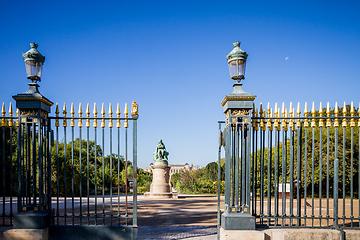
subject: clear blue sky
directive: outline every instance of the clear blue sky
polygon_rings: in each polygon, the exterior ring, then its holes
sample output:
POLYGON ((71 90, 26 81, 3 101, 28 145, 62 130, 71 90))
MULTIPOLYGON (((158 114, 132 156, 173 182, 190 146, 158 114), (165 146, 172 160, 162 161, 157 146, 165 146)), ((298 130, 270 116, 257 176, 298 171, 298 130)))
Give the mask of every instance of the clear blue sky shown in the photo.
POLYGON ((66 102, 67 106, 90 103, 121 105, 135 100, 139 103, 138 146, 138 166, 145 168, 150 164, 158 140, 162 138, 169 152, 169 163, 193 163, 202 166, 217 159, 218 133, 217 121, 224 119, 221 103, 225 95, 232 91, 232 82, 229 77, 226 55, 233 49, 232 42, 241 41, 241 48, 249 54, 243 90, 257 95, 256 104, 270 102, 272 108, 276 102, 294 103, 315 102, 317 109, 320 101, 324 104, 329 100, 331 106, 353 101, 357 107, 360 100, 359 88, 360 74, 360 3, 356 1, 155 1, 66 1, 2 1, 0 5, 1 36, 0 51, 1 92, 0 103, 5 102, 7 109, 12 95, 26 91, 28 87, 23 60, 21 54, 30 49, 29 42, 39 43, 39 51, 46 57, 40 90, 42 94, 61 106, 66 102))

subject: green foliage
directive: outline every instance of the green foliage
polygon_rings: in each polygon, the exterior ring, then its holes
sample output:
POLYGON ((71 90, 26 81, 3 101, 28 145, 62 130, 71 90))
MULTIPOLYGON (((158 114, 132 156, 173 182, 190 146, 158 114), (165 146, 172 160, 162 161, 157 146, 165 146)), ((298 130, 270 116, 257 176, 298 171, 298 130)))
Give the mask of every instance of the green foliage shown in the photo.
POLYGON ((152 182, 152 178, 153 174, 149 172, 147 172, 143 170, 138 168, 137 171, 137 176, 138 192, 139 194, 144 193, 150 191, 150 186, 152 182))

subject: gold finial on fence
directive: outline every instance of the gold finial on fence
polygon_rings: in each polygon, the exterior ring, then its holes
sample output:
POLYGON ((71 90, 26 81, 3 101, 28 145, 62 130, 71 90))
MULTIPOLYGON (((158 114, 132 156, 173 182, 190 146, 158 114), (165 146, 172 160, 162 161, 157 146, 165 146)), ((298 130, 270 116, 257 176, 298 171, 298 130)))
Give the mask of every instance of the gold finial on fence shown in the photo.
POLYGON ((83 114, 82 110, 82 106, 80 102, 79 104, 79 108, 78 113, 80 118, 78 122, 78 125, 80 128, 83 127, 82 121, 81 117, 82 119, 82 114, 83 114))
POLYGON ((74 118, 75 116, 74 105, 72 102, 71 107, 71 111, 70 112, 71 116, 71 120, 70 125, 71 127, 75 127, 75 122, 74 118))
POLYGON ((101 126, 103 129, 105 126, 105 118, 104 120, 105 116, 106 112, 105 113, 104 103, 102 103, 102 107, 101 114, 102 115, 101 126))
POLYGON ((97 121, 96 117, 97 119, 97 112, 96 103, 94 103, 94 107, 93 112, 94 118, 95 118, 93 123, 93 127, 97 128, 98 126, 97 121))
POLYGON ((63 118, 64 116, 63 123, 63 127, 67 127, 67 122, 65 118, 67 113, 66 109, 66 105, 64 102, 63 113, 63 118))
MULTIPOLYGON (((10 117, 12 117, 13 117, 13 113, 12 104, 10 101, 9 112, 10 117)), ((10 118, 9 121, 9 126, 12 127, 13 127, 13 120, 10 118)))
POLYGON ((3 116, 1 123, 2 121, 2 126, 6 126, 5 114, 6 114, 4 101, 2 107, 2 113, 1 111, 2 114, 2 118, 3 116))
MULTIPOLYGON (((259 121, 260 120, 256 119, 256 124, 255 131, 258 131, 259 129, 259 121)), ((255 111, 255 116, 258 117, 259 117, 259 111, 257 108, 255 111)))
MULTIPOLYGON (((321 117, 322 117, 323 113, 322 102, 320 102, 319 113, 319 117, 321 117)), ((321 118, 319 120, 319 127, 324 127, 324 120, 321 118)))
POLYGON ((119 104, 118 102, 117 107, 117 112, 116 110, 117 118, 118 118, 117 121, 117 128, 121 128, 121 123, 120 119, 119 119, 121 114, 119 104))
POLYGON ((278 108, 277 103, 275 103, 274 114, 276 116, 273 116, 277 119, 274 120, 274 126, 278 131, 279 129, 279 123, 277 117, 278 119, 278 108))
POLYGON ((326 127, 331 127, 331 121, 330 116, 331 112, 330 111, 329 102, 327 102, 327 106, 326 113, 327 114, 326 127))
POLYGON ((316 113, 315 108, 315 104, 313 101, 311 113, 312 114, 311 127, 316 127, 316 123, 315 119, 316 113))
MULTIPOLYGON (((294 117, 293 113, 294 115, 294 110, 292 104, 292 102, 290 102, 289 115, 289 117, 293 118, 294 117)), ((294 119, 290 119, 289 122, 289 126, 291 130, 294 130, 294 119)))
POLYGON ((56 116, 55 123, 55 127, 59 127, 59 119, 58 119, 60 111, 59 113, 59 110, 58 103, 56 103, 56 108, 55 112, 56 116))
POLYGON ((260 127, 263 131, 265 129, 264 118, 263 120, 264 115, 264 111, 262 105, 262 103, 260 103, 260 108, 259 115, 261 119, 260 120, 260 127))
MULTIPOLYGON (((253 118, 256 117, 256 112, 255 105, 253 102, 253 107, 252 114, 253 118)), ((255 128, 256 128, 256 122, 255 118, 252 122, 252 127, 255 128)))
POLYGON ((133 100, 132 105, 132 115, 138 115, 138 105, 135 100, 134 102, 133 100))
POLYGON ((127 128, 128 128, 128 119, 127 121, 128 115, 128 111, 127 102, 125 105, 125 109, 124 112, 126 120, 125 118, 125 120, 124 127, 127 128))
POLYGON ((300 102, 298 102, 297 111, 297 116, 298 118, 296 123, 296 127, 301 127, 301 120, 300 122, 301 113, 300 102))
POLYGON ((307 119, 309 112, 308 111, 307 102, 305 102, 304 113, 304 118, 305 116, 304 123, 304 127, 309 127, 308 118, 307 119))
POLYGON ((270 119, 272 117, 272 111, 270 107, 270 103, 268 101, 267 112, 267 116, 269 119, 268 118, 267 121, 267 126, 271 132, 272 130, 273 132, 272 119, 270 119))
MULTIPOLYGON (((351 102, 350 112, 351 116, 352 117, 354 117, 355 113, 354 106, 353 107, 353 102, 351 102)), ((350 123, 350 127, 355 127, 355 122, 354 118, 352 118, 351 117, 350 123)))
MULTIPOLYGON (((109 105, 109 117, 112 118, 113 113, 112 108, 111 102, 109 105)), ((109 119, 109 128, 112 128, 113 126, 113 120, 112 119, 109 119)))
POLYGON ((17 107, 16 114, 17 114, 16 127, 20 126, 19 125, 19 118, 20 112, 18 108, 17 107))
MULTIPOLYGON (((347 113, 346 102, 344 102, 343 113, 343 117, 346 117, 347 113)), ((342 125, 344 127, 348 126, 347 125, 347 119, 345 118, 343 118, 342 125)))
POLYGON ((335 109, 334 110, 335 116, 334 127, 339 127, 339 121, 337 117, 338 117, 339 109, 338 108, 337 101, 335 104, 335 109))
POLYGON ((87 103, 86 112, 86 118, 87 116, 86 123, 86 127, 89 128, 90 126, 90 118, 89 120, 90 114, 89 103, 87 103))
POLYGON ((284 119, 282 121, 281 126, 284 130, 285 131, 289 130, 287 128, 287 120, 285 118, 287 114, 287 112, 285 108, 285 104, 283 101, 282 108, 282 116, 284 119))

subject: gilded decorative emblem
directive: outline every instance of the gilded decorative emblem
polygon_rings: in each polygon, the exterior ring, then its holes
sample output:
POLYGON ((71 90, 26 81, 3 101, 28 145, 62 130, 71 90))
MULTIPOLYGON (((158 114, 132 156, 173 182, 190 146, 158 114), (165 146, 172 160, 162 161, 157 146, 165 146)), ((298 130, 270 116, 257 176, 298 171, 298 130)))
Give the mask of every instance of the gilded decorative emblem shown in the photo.
POLYGON ((235 115, 250 115, 250 110, 240 109, 234 109, 236 110, 232 110, 232 114, 235 115))
POLYGON ((133 100, 132 105, 132 115, 138 115, 138 105, 135 100, 134 102, 133 100))

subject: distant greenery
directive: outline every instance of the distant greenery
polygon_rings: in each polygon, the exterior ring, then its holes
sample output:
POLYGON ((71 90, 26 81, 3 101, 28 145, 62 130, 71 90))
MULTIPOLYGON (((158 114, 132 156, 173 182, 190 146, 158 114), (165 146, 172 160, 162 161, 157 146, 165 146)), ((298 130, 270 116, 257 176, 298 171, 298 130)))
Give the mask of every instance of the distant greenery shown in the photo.
MULTIPOLYGON (((216 162, 210 162, 206 167, 191 171, 185 171, 178 173, 172 175, 171 183, 173 187, 180 193, 189 194, 213 194, 217 193, 218 187, 218 169, 217 171, 218 165, 216 162)), ((224 192, 224 166, 222 166, 221 171, 221 191, 224 192)))

